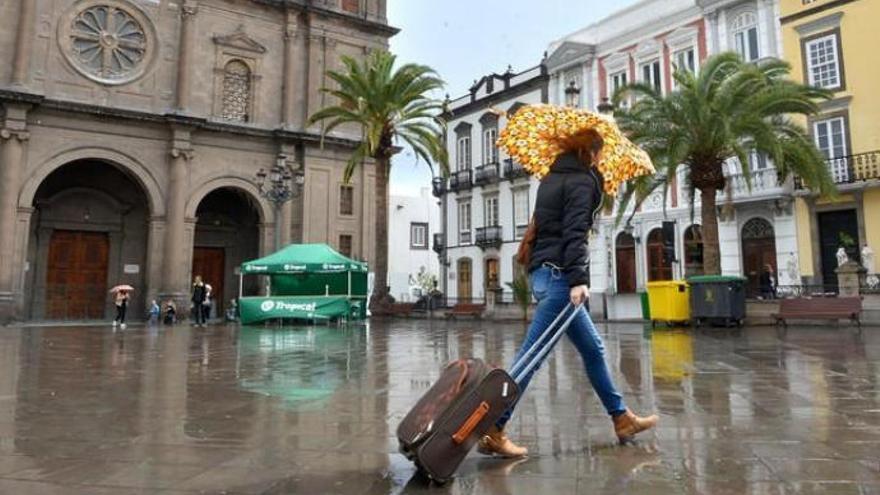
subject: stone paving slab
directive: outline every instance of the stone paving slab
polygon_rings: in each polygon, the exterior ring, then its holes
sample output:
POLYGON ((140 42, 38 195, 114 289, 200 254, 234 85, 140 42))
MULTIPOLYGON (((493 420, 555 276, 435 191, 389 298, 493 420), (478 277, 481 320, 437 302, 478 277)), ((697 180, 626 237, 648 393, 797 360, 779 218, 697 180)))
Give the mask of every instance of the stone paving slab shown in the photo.
POLYGON ((0 494, 326 494, 365 495, 417 493, 478 494, 880 494, 880 332, 867 328, 861 336, 843 326, 792 328, 783 335, 766 326, 741 331, 661 329, 652 332, 638 324, 601 325, 614 378, 632 409, 661 414, 661 425, 632 445, 617 446, 609 421, 589 385, 575 349, 563 342, 535 379, 507 430, 532 450, 530 458, 519 460, 490 459, 474 454, 465 461, 453 482, 441 487, 428 485, 398 451, 394 429, 418 397, 430 386, 444 363, 459 356, 476 356, 501 365, 510 363, 525 330, 521 323, 413 321, 372 322, 369 326, 268 329, 216 326, 205 329, 137 327, 115 332, 104 325, 0 329, 0 494))

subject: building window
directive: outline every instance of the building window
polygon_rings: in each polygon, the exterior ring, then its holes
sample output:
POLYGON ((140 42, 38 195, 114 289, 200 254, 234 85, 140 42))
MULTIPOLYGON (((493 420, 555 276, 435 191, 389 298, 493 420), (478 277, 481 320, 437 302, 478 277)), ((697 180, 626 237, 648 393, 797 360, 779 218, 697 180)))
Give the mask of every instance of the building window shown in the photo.
POLYGON ((847 155, 846 136, 846 125, 844 117, 835 117, 835 118, 814 122, 814 129, 816 144, 819 149, 827 159, 839 158, 847 155))
POLYGON ((749 166, 751 171, 764 170, 768 168, 768 157, 766 153, 756 151, 752 151, 749 155, 749 166))
POLYGON ((526 189, 513 190, 513 209, 514 215, 515 237, 517 239, 521 239, 525 234, 528 227, 529 219, 529 190, 526 189))
POLYGON ((747 62, 755 61, 760 57, 758 36, 757 17, 754 12, 745 12, 736 17, 733 23, 734 43, 736 52, 747 62))
POLYGON ((827 160, 833 179, 838 183, 844 183, 849 182, 850 176, 849 160, 845 157, 848 155, 846 121, 844 117, 836 117, 815 122, 813 126, 814 136, 817 148, 821 151, 827 160))
POLYGON ((675 69, 678 71, 686 71, 695 74, 696 72, 696 62, 695 51, 692 47, 687 49, 678 51, 674 53, 675 69))
POLYGON ((226 64, 224 69, 223 84, 222 113, 221 115, 223 119, 239 122, 248 122, 250 119, 249 113, 251 94, 251 71, 247 64, 239 60, 232 60, 226 64))
POLYGON ((496 127, 490 127, 483 130, 483 164, 485 165, 498 163, 498 150, 496 146, 497 136, 498 131, 496 127))
POLYGON ((411 249, 428 249, 428 223, 411 223, 410 235, 410 245, 411 249))
POLYGON ((686 276, 699 275, 703 273, 703 243, 701 229, 701 225, 692 225, 685 231, 684 238, 684 247, 685 251, 684 255, 686 276))
POLYGON ((342 0, 342 10, 348 12, 357 14, 360 10, 360 0, 342 0))
POLYGON ((650 232, 647 243, 648 277, 648 281, 665 281, 672 280, 672 266, 671 261, 664 256, 663 230, 659 228, 650 232))
POLYGON ((489 227, 499 225, 499 202, 497 196, 493 196, 489 197, 486 197, 484 201, 484 226, 489 227))
POLYGON ((466 170, 470 169, 471 163, 471 145, 469 136, 460 136, 457 141, 457 171, 466 170))
POLYGON ((628 82, 627 73, 625 70, 610 75, 609 81, 610 95, 614 95, 617 90, 627 85, 628 82))
POLYGON ((352 257, 353 247, 353 236, 349 234, 340 234, 339 237, 338 249, 340 253, 347 257, 352 257))
POLYGON ((340 186, 340 208, 339 206, 340 215, 346 216, 350 216, 354 215, 354 190, 353 186, 344 184, 340 186))
POLYGON ((843 82, 841 66, 838 35, 836 33, 823 36, 804 42, 808 83, 813 86, 829 89, 837 89, 842 88, 843 82))
POLYGON ((468 245, 472 243, 471 236, 471 202, 461 202, 459 206, 458 224, 459 228, 459 244, 464 245, 468 245))
POLYGON ((616 243, 615 254, 617 274, 616 278, 617 284, 617 289, 619 293, 635 293, 637 288, 636 273, 636 255, 634 239, 632 235, 623 232, 618 235, 616 243))
POLYGON ((653 86, 656 91, 662 92, 662 84, 661 67, 659 59, 651 62, 641 65, 641 74, 642 78, 640 82, 653 86))

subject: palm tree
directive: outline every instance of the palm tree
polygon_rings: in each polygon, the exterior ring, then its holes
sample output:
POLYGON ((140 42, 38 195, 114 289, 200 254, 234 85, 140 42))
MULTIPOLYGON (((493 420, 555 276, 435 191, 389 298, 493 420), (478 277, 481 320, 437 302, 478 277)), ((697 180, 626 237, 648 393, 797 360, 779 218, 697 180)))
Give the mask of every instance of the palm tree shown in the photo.
POLYGON ((749 156, 755 152, 770 157, 776 165, 780 182, 794 173, 804 184, 823 195, 835 195, 835 187, 824 158, 805 129, 797 120, 819 112, 818 101, 830 99, 830 92, 797 83, 789 79, 790 67, 786 62, 774 59, 755 64, 744 62, 734 53, 724 53, 709 58, 701 68, 699 75, 683 70, 675 72, 676 90, 663 95, 652 86, 637 84, 623 88, 614 95, 617 121, 627 134, 651 155, 658 171, 657 175, 633 180, 620 196, 618 206, 621 216, 632 199, 639 203, 655 190, 662 187, 665 194, 681 167, 689 190, 692 210, 696 191, 700 191, 702 231, 704 246, 704 273, 720 275, 720 258, 716 204, 717 192, 726 188, 723 164, 729 160, 737 161, 750 188, 751 173, 749 156), (624 100, 633 102, 629 108, 620 108, 624 100))
POLYGON ((360 129, 361 140, 348 161, 344 175, 345 182, 349 182, 355 170, 369 159, 375 162, 375 219, 374 270, 376 283, 369 306, 374 313, 381 314, 387 309, 389 290, 387 286, 388 268, 388 187, 392 156, 401 149, 399 145, 404 144, 411 148, 417 157, 432 167, 434 163, 439 164, 443 173, 448 174, 448 160, 443 138, 444 123, 440 116, 443 110, 443 102, 430 96, 444 87, 443 82, 430 67, 414 64, 406 64, 395 68, 396 56, 378 49, 361 61, 348 57, 341 58, 345 70, 327 72, 327 76, 336 83, 337 88, 323 88, 323 92, 337 99, 337 104, 320 110, 310 117, 309 126, 323 121, 322 137, 342 125, 352 125, 360 129))

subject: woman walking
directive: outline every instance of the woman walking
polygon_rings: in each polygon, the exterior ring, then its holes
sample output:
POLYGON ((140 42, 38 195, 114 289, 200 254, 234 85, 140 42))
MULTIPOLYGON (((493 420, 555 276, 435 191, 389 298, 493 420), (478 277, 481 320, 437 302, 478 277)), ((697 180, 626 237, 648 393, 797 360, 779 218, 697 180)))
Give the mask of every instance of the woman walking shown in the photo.
POLYGON ((127 309, 127 305, 129 298, 128 291, 124 290, 120 290, 115 293, 115 298, 116 316, 113 323, 114 329, 118 324, 123 331, 126 327, 125 321, 127 309))
MULTIPOLYGON (((634 435, 655 426, 658 416, 639 417, 627 408, 613 381, 605 359, 604 343, 584 306, 589 298, 589 259, 587 241, 594 217, 603 202, 603 192, 616 192, 617 184, 605 183, 600 163, 607 169, 608 163, 602 161, 604 141, 601 135, 590 127, 571 133, 557 143, 560 151, 539 175, 544 175, 537 194, 534 217, 521 247, 518 261, 528 268, 533 294, 538 304, 533 320, 515 360, 537 341, 550 324, 570 302, 578 313, 567 330, 567 335, 581 356, 586 374, 612 421, 615 433, 621 443, 631 440, 634 435)), ((480 441, 478 449, 482 454, 509 457, 521 457, 527 454, 527 449, 517 445, 505 435, 504 428, 512 414, 510 409, 480 441)), ((608 173, 610 179, 623 180, 648 172, 634 170, 626 173, 608 173)), ((535 369, 520 383, 522 395, 534 373, 535 369)), ((648 159, 646 169, 652 168, 648 159)))
POLYGON ((191 299, 193 306, 193 311, 195 319, 194 326, 205 326, 205 315, 203 307, 207 296, 207 289, 200 276, 196 275, 194 280, 191 299))

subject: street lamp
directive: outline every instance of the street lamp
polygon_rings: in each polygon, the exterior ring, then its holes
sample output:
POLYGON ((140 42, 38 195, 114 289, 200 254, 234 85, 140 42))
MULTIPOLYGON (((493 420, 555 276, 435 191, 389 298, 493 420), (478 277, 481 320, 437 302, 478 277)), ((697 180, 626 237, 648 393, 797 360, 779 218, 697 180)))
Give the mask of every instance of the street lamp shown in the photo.
POLYGON ((615 109, 614 105, 610 103, 609 98, 603 97, 601 103, 597 106, 597 110, 598 110, 600 114, 606 115, 613 116, 615 109))
POLYGON ((281 224, 281 211, 284 204, 301 195, 304 187, 305 177, 303 168, 299 167, 295 171, 291 171, 287 163, 287 156, 282 154, 277 157, 275 165, 267 171, 261 168, 256 175, 256 181, 260 194, 273 204, 275 213, 275 250, 280 250, 281 224))
POLYGON ((581 90, 577 85, 576 80, 571 80, 565 90, 566 104, 570 107, 575 107, 579 106, 579 97, 581 90))
POLYGON ((443 177, 439 176, 435 176, 432 180, 432 193, 434 197, 441 198, 446 191, 446 181, 443 177))

